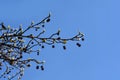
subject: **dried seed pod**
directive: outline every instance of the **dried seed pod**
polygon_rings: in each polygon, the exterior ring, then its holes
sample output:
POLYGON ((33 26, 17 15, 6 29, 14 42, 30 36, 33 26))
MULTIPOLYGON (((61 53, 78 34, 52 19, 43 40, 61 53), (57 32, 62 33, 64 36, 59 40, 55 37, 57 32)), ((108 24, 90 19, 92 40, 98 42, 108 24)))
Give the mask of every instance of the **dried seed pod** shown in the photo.
POLYGON ((36 69, 39 69, 39 66, 36 66, 36 69))
POLYGON ((55 48, 55 45, 52 45, 52 48, 55 48))
POLYGON ((17 38, 22 40, 24 38, 21 37, 19 37, 17 38))
POLYGON ((20 73, 20 76, 23 76, 23 73, 20 73))
POLYGON ((84 38, 81 38, 82 41, 84 41, 84 38))
POLYGON ((31 42, 31 44, 34 44, 34 42, 31 42))
POLYGON ((28 64, 27 63, 27 67, 30 67, 32 65, 28 64))
POLYGON ((77 46, 80 47, 81 47, 81 44, 80 43, 76 43, 77 46))
POLYGON ((66 50, 66 46, 63 46, 63 49, 66 50))
POLYGON ((41 47, 41 48, 45 48, 43 44, 41 47))
POLYGON ((41 53, 38 51, 37 54, 38 55, 41 53))
POLYGON ((44 66, 42 64, 41 69, 42 70, 44 70, 44 66))
POLYGON ((44 23, 42 26, 43 27, 45 27, 44 23))

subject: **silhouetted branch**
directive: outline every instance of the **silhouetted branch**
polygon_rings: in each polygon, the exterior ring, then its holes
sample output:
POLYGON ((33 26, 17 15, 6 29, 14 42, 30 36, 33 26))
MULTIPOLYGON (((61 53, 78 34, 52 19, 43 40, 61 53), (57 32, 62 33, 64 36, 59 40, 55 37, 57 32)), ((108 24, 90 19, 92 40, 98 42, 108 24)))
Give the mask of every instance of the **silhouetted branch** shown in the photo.
MULTIPOLYGON (((14 78, 18 76, 18 80, 20 80, 24 74, 24 69, 31 66, 31 62, 35 62, 36 66, 36 69, 39 69, 40 66, 41 70, 45 70, 44 69, 43 65, 45 61, 40 61, 35 58, 30 58, 23 55, 34 53, 36 52, 38 56, 40 52, 40 50, 35 48, 35 47, 40 46, 42 47, 40 48, 44 48, 44 44, 51 45, 52 45, 52 48, 55 48, 55 46, 54 44, 58 43, 63 44, 63 49, 66 50, 66 48, 65 44, 69 41, 77 41, 84 40, 84 35, 80 32, 74 36, 70 38, 61 38, 60 35, 60 30, 59 30, 55 33, 54 33, 47 37, 41 37, 41 35, 45 33, 45 23, 51 22, 50 21, 51 14, 49 14, 49 15, 39 22, 35 24, 32 22, 30 26, 28 26, 24 31, 21 25, 18 29, 14 29, 9 26, 7 28, 2 22, 0 25, 1 25, 0 32, 1 33, 0 38, 0 70, 2 73, 0 77, 0 79, 3 78, 7 78, 8 80, 12 80, 14 78), (27 32, 32 30, 35 29, 36 31, 36 33, 27 33, 27 32)), ((81 44, 77 42, 76 44, 79 48, 81 45, 81 44)))

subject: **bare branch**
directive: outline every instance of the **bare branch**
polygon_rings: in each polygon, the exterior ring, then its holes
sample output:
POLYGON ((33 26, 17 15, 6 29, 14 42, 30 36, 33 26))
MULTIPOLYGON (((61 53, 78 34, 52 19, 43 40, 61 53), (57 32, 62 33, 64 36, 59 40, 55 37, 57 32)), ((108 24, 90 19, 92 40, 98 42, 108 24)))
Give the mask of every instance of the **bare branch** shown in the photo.
POLYGON ((0 79, 5 78, 9 80, 13 80, 11 79, 18 77, 18 80, 20 80, 22 77, 24 73, 24 69, 27 67, 30 67, 32 62, 33 62, 37 65, 36 68, 38 70, 40 65, 41 70, 45 70, 44 69, 43 65, 45 61, 40 61, 35 58, 25 57, 24 55, 30 54, 33 53, 37 53, 38 56, 40 52, 40 50, 34 47, 38 47, 44 48, 45 44, 50 45, 52 45, 52 48, 55 48, 55 45, 53 44, 63 44, 63 49, 66 50, 66 46, 65 44, 69 41, 74 41, 78 42, 75 44, 79 47, 82 45, 77 41, 83 41, 84 39, 84 35, 80 32, 74 36, 69 38, 64 38, 60 37, 60 30, 59 30, 56 32, 47 37, 41 37, 45 32, 45 23, 51 22, 50 21, 51 14, 49 14, 49 15, 39 22, 35 24, 32 22, 30 26, 28 26, 24 31, 21 25, 18 29, 14 29, 9 26, 7 28, 2 22, 0 25, 1 26, 0 29, 1 34, 0 35, 0 71, 2 71, 2 74, 0 75, 0 79), (32 35, 29 31, 33 30, 34 28, 36 31, 36 33, 32 33, 32 35))

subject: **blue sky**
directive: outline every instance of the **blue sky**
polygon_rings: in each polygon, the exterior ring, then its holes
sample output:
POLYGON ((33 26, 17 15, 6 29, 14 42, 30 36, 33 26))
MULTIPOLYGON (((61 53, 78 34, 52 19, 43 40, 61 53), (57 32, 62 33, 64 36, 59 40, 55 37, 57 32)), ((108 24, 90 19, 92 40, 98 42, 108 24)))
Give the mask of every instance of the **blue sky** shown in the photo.
POLYGON ((79 30, 85 34, 85 41, 81 42, 82 46, 81 48, 77 48, 74 42, 69 42, 67 45, 67 49, 66 51, 62 50, 62 45, 56 45, 56 49, 52 49, 50 46, 46 46, 46 48, 41 51, 41 54, 40 59, 44 59, 46 62, 44 66, 45 66, 45 71, 36 71, 33 66, 25 71, 25 75, 22 80, 120 80, 120 52, 119 45, 120 45, 119 41, 120 41, 119 33, 120 27, 119 29, 120 23, 120 9, 119 11, 120 5, 119 6, 120 1, 118 0, 58 0, 54 1, 48 0, 9 0, 11 1, 5 0, 1 0, 0 3, 0 22, 4 22, 6 25, 10 25, 16 27, 20 26, 19 25, 19 24, 23 24, 24 28, 28 25, 29 25, 31 21, 39 22, 41 19, 48 15, 49 11, 50 12, 52 13, 51 22, 45 26, 48 33, 56 32, 60 27, 61 31, 61 36, 65 37, 69 37, 74 35, 78 33, 79 30))

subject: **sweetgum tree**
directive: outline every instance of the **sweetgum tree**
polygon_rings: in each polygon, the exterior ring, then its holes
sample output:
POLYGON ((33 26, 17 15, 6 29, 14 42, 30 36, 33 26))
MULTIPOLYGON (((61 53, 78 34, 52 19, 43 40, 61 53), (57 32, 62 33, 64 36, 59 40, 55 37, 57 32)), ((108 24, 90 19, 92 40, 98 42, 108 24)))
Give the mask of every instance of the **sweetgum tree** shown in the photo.
POLYGON ((18 29, 15 29, 9 26, 4 26, 6 25, 2 22, 0 25, 0 74, 0 79, 13 80, 11 79, 17 78, 17 80, 21 80, 21 79, 24 74, 24 70, 29 67, 31 67, 31 64, 34 63, 36 64, 36 69, 39 69, 44 70, 44 66, 42 65, 46 62, 45 61, 41 61, 36 59, 36 57, 33 58, 33 55, 32 58, 25 56, 35 52, 37 54, 33 54, 39 56, 40 52, 40 49, 34 47, 41 47, 41 49, 45 47, 45 43, 46 44, 51 46, 51 48, 55 48, 55 45, 53 44, 63 44, 63 49, 66 50, 66 48, 65 44, 69 41, 76 41, 76 45, 79 47, 82 45, 77 41, 84 41, 84 35, 80 32, 74 36, 70 38, 64 38, 60 37, 60 33, 61 31, 59 30, 56 32, 47 37, 41 37, 41 35, 43 36, 45 32, 45 23, 49 23, 51 19, 50 20, 51 14, 49 14, 49 15, 39 22, 37 23, 31 22, 31 24, 23 30, 22 26, 20 25, 18 29), (32 29, 36 29, 34 30, 37 32, 33 33, 28 32, 32 29))

